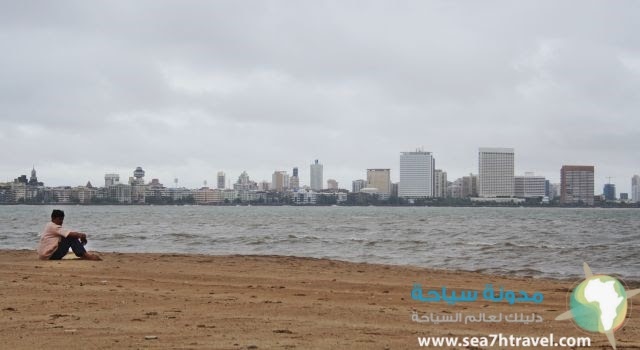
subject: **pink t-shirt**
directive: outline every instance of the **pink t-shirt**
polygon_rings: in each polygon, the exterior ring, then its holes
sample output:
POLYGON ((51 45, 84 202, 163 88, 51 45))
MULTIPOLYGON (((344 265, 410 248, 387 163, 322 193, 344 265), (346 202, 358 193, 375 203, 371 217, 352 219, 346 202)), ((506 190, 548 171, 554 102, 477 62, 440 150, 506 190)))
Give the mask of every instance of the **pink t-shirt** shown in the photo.
POLYGON ((67 237, 71 231, 61 228, 63 227, 52 222, 48 222, 45 226, 41 236, 37 251, 40 259, 44 260, 48 260, 53 254, 57 250, 59 242, 62 237, 67 237))

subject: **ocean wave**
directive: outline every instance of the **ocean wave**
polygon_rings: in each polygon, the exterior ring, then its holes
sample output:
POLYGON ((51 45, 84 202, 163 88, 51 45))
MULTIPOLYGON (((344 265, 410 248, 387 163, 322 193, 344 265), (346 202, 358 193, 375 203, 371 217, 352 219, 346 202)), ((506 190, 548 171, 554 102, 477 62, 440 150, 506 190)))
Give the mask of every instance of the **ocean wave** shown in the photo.
MULTIPOLYGON (((610 219, 611 210, 589 210, 482 208, 332 208, 330 218, 327 211, 295 207, 244 207, 239 210, 235 207, 109 206, 76 206, 68 210, 69 227, 89 232, 91 246, 110 250, 183 253, 194 252, 223 254, 228 252, 254 254, 294 254, 313 257, 330 256, 336 259, 411 265, 550 277, 563 277, 581 272, 581 262, 587 259, 598 262, 611 271, 618 271, 624 276, 637 276, 640 269, 640 259, 636 253, 640 240, 640 217, 637 210, 615 210, 616 219, 610 219), (159 223, 172 221, 171 228, 159 223)), ((0 224, 5 223, 0 239, 2 249, 17 249, 26 245, 35 248, 42 225, 42 207, 20 207, 6 206, 0 213, 0 224)))
POLYGON ((174 238, 178 238, 183 239, 181 238, 189 239, 202 238, 202 236, 198 234, 189 233, 183 232, 179 232, 175 233, 171 233, 165 234, 166 236, 174 238))

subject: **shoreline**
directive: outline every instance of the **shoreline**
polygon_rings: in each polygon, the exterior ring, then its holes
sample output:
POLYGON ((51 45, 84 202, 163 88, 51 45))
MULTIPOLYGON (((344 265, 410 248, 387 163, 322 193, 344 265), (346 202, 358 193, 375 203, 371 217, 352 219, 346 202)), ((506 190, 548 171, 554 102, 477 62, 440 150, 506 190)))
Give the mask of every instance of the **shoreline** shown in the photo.
POLYGON ((534 205, 521 203, 517 204, 488 204, 492 202, 479 202, 476 204, 455 204, 409 205, 387 204, 348 205, 342 204, 281 204, 240 203, 236 204, 216 203, 161 204, 151 203, 0 203, 0 206, 85 206, 89 207, 94 206, 124 206, 147 207, 160 206, 175 207, 188 206, 211 207, 303 207, 307 208, 316 207, 369 207, 412 208, 531 208, 554 209, 636 209, 640 208, 640 204, 636 203, 611 203, 604 205, 583 206, 577 205, 560 205, 538 204, 534 205))
MULTIPOLYGON (((0 250, 0 307, 2 316, 0 334, 7 347, 19 349, 68 346, 79 341, 96 348, 130 347, 141 348, 246 349, 344 348, 355 349, 418 349, 417 336, 483 336, 497 332, 522 336, 543 336, 551 332, 559 336, 591 337, 592 348, 609 347, 605 335, 581 331, 570 321, 555 321, 555 317, 566 310, 568 293, 578 280, 565 280, 497 275, 406 266, 360 263, 314 258, 265 255, 218 255, 151 253, 100 253, 104 260, 99 262, 66 259, 61 261, 40 261, 33 250, 0 250), (417 282, 427 291, 445 287, 457 290, 482 290, 487 283, 515 290, 538 291, 545 296, 541 304, 476 301, 451 305, 444 302, 426 303, 412 299, 412 290, 417 282), (419 323, 412 320, 412 314, 507 314, 512 312, 539 315, 544 321, 530 324, 510 323, 441 324, 419 323)), ((619 348, 640 348, 640 312, 631 312, 623 329, 615 333, 619 348)), ((636 298, 629 302, 636 307, 640 301, 636 298)))
MULTIPOLYGON (((574 283, 584 277, 580 274, 560 277, 542 275, 542 271, 537 274, 518 274, 517 272, 501 271, 485 271, 490 269, 486 268, 473 270, 459 269, 451 269, 435 267, 431 267, 409 264, 359 261, 299 255, 263 254, 240 254, 236 253, 230 254, 187 253, 171 251, 139 252, 95 251, 91 250, 101 255, 103 254, 130 255, 168 255, 176 257, 191 257, 196 256, 222 258, 228 257, 281 258, 289 258, 305 260, 331 261, 335 262, 351 264, 363 264, 383 267, 404 268, 421 269, 436 273, 447 273, 456 272, 474 274, 505 278, 521 278, 563 283, 568 282, 574 283)), ((620 279, 628 288, 633 289, 640 288, 640 279, 629 278, 618 274, 611 274, 611 276, 620 279)), ((23 252, 28 253, 36 250, 35 249, 23 248, 12 248, 8 249, 0 248, 0 254, 4 252, 23 252)), ((75 259, 75 256, 70 252, 63 260, 75 259)))

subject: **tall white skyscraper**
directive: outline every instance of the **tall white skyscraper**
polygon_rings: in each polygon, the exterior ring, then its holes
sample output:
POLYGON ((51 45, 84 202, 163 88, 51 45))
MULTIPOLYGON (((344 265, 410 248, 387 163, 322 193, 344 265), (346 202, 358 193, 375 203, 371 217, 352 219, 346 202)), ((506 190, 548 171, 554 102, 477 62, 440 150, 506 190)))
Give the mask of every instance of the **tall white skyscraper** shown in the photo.
POLYGON ((310 186, 312 190, 317 191, 321 191, 323 188, 323 165, 319 163, 316 159, 314 163, 310 165, 310 186))
POLYGON ((514 148, 479 148, 479 180, 478 193, 479 197, 514 197, 514 148))
POLYGON ((418 151, 412 152, 402 152, 400 156, 400 180, 398 188, 398 197, 415 198, 434 197, 434 189, 435 185, 434 178, 435 160, 431 152, 418 151))
POLYGON ((632 201, 637 203, 640 202, 640 175, 634 175, 632 178, 632 191, 631 189, 632 195, 632 201))

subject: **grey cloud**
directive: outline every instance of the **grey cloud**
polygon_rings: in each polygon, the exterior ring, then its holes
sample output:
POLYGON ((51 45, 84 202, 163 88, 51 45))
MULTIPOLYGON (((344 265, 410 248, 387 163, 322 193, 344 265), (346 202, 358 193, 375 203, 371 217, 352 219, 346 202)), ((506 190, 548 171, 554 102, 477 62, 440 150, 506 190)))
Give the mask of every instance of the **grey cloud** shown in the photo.
MULTIPOLYGON (((225 170, 232 180, 245 168, 254 179, 269 179, 272 170, 298 166, 304 172, 315 157, 324 162, 327 175, 347 187, 352 179, 363 177, 367 167, 390 167, 397 181, 398 153, 420 146, 435 152, 437 167, 444 167, 453 178, 477 171, 477 147, 485 146, 515 147, 517 170, 534 170, 556 179, 561 164, 587 162, 622 179, 640 171, 631 156, 640 144, 636 116, 640 99, 640 45, 637 2, 520 2, 498 1, 478 3, 430 2, 200 2, 146 1, 126 2, 74 1, 40 2, 20 1, 0 4, 0 48, 5 55, 0 56, 0 178, 14 178, 25 167, 42 164, 41 176, 57 183, 98 181, 105 171, 126 171, 140 165, 161 176, 178 177, 195 187, 217 170, 225 170)), ((625 179, 618 187, 629 187, 625 179)))

